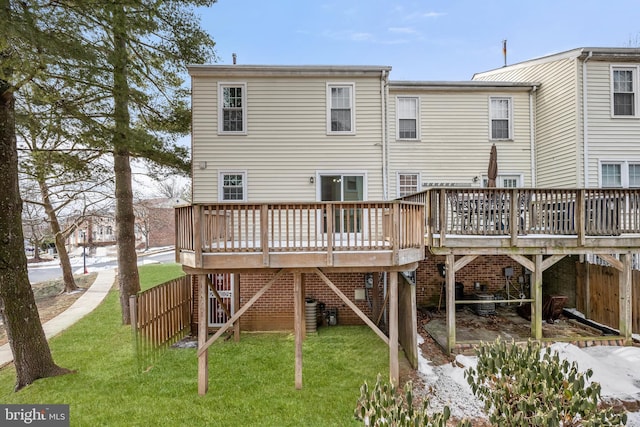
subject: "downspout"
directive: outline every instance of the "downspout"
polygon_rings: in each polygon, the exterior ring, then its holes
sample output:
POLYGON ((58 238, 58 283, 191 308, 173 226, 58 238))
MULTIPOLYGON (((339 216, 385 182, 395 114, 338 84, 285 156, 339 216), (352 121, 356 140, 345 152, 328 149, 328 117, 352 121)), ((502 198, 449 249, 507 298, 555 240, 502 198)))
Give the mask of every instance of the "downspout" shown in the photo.
POLYGON ((537 185, 536 165, 535 136, 535 132, 534 117, 533 108, 534 104, 533 99, 537 90, 537 86, 534 85, 531 90, 529 94, 529 113, 530 127, 530 157, 531 179, 531 185, 534 189, 537 185))
POLYGON ((383 191, 383 200, 385 201, 389 199, 388 184, 388 155, 387 132, 387 109, 388 87, 388 70, 382 70, 381 75, 380 87, 381 97, 381 103, 382 133, 381 137, 382 153, 382 169, 383 191))
POLYGON ((589 159, 588 128, 588 120, 587 116, 588 112, 587 101, 588 101, 587 92, 588 87, 587 82, 587 68, 586 63, 592 56, 593 52, 591 50, 583 62, 582 69, 582 101, 583 113, 582 111, 583 119, 583 158, 584 188, 589 188, 589 178, 588 163, 589 159))

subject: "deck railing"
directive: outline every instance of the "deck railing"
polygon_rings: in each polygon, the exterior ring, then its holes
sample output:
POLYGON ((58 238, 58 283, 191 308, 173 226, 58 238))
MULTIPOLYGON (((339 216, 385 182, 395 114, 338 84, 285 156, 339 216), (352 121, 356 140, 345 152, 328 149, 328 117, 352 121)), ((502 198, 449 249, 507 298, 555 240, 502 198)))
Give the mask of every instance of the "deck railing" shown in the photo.
POLYGON ((507 189, 485 188, 438 188, 423 191, 403 198, 403 200, 424 203, 427 214, 425 218, 427 232, 431 235, 477 235, 492 236, 509 235, 513 236, 538 235, 551 235, 587 237, 596 236, 613 236, 640 233, 640 189, 507 189))
POLYGON ((183 250, 206 253, 256 252, 337 251, 359 251, 396 250, 422 247, 424 243, 424 204, 401 201, 386 202, 332 202, 298 203, 240 203, 200 204, 176 208, 176 252, 183 250))

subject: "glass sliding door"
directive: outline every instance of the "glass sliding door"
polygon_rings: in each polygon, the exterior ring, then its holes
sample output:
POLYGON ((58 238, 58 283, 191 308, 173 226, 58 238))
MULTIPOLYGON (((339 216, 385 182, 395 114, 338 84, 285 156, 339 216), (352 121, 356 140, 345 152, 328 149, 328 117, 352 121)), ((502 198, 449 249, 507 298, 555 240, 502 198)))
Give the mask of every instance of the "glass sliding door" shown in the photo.
MULTIPOLYGON (((321 201, 362 201, 364 198, 364 175, 350 175, 343 174, 339 175, 320 175, 320 191, 321 201)), ((337 232, 362 232, 362 210, 354 208, 344 208, 334 210, 334 230, 337 232)), ((326 233, 326 221, 324 221, 324 230, 326 233)))

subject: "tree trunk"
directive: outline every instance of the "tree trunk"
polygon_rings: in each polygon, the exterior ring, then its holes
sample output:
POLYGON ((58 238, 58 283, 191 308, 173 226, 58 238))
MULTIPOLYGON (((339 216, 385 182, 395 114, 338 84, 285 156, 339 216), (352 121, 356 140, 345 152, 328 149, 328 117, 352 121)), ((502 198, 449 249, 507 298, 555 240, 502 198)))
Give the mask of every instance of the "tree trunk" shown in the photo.
POLYGON ((71 371, 57 366, 54 362, 42 327, 28 276, 21 217, 22 207, 18 184, 18 166, 15 130, 15 103, 13 95, 9 90, 0 94, 0 181, 5 189, 0 194, 0 311, 14 358, 17 378, 15 387, 16 391, 40 378, 64 374, 71 371))
POLYGON ((137 265, 137 255, 135 249, 135 217, 133 205, 133 194, 131 178, 129 139, 130 116, 128 111, 129 91, 127 69, 128 65, 127 52, 126 15, 122 5, 115 4, 113 17, 114 21, 113 28, 114 50, 112 57, 114 78, 113 94, 114 100, 114 111, 115 133, 113 139, 116 204, 117 249, 118 265, 118 278, 123 324, 131 324, 129 298, 140 290, 139 276, 137 265))
POLYGON ((49 189, 45 181, 39 180, 38 181, 43 201, 44 208, 49 218, 51 229, 54 235, 56 248, 58 254, 59 260, 63 275, 63 279, 66 293, 77 291, 78 289, 73 276, 73 273, 69 257, 65 243, 65 236, 63 236, 59 222, 56 213, 50 200, 49 189))

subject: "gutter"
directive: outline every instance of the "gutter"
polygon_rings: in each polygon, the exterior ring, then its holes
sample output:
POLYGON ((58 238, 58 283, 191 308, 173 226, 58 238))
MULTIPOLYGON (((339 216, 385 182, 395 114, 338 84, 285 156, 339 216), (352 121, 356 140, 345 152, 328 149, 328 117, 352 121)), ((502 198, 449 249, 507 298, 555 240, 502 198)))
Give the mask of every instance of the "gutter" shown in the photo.
POLYGON ((531 90, 529 94, 529 104, 530 136, 530 157, 531 179, 531 185, 534 189, 537 185, 536 164, 536 157, 535 145, 536 141, 535 134, 534 115, 533 110, 534 105, 533 98, 537 91, 537 87, 538 86, 534 85, 531 90))
POLYGON ((388 70, 382 70, 381 73, 380 87, 381 99, 381 119, 382 134, 381 138, 382 158, 382 170, 383 192, 383 200, 385 201, 389 200, 388 179, 388 149, 387 126, 388 92, 388 70))
POLYGON ((583 118, 583 162, 584 184, 584 188, 589 188, 589 177, 588 164, 589 158, 588 119, 587 117, 588 113, 587 100, 588 102, 587 91, 587 62, 592 56, 594 52, 590 51, 582 64, 582 96, 583 110, 582 114, 583 118))

